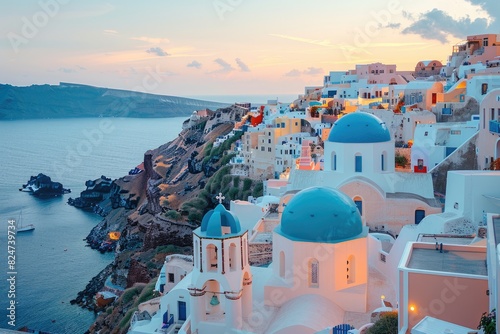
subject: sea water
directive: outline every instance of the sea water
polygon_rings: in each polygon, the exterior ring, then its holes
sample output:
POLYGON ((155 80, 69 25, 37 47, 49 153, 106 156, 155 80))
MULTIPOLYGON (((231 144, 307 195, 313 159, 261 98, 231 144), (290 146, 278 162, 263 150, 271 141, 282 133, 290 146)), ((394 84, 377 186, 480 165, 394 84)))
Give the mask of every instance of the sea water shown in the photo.
POLYGON ((85 189, 84 182, 104 175, 113 179, 123 176, 143 161, 144 153, 177 137, 185 117, 174 118, 153 119, 107 118, 4 121, 0 122, 0 328, 17 329, 23 326, 53 333, 84 333, 95 319, 95 314, 70 303, 92 278, 113 260, 113 253, 102 254, 85 246, 84 239, 101 218, 94 214, 82 211, 68 205, 68 197, 76 197, 85 189), (40 199, 18 190, 30 177, 41 172, 51 177, 53 181, 60 182, 73 192, 56 198, 40 199), (35 224, 35 231, 18 234, 15 239, 15 252, 8 253, 8 236, 7 227, 9 218, 18 220, 22 211, 22 224, 35 224), (15 303, 15 326, 9 325, 9 309, 11 301, 15 303), (15 255, 14 270, 8 268, 8 255, 15 255), (13 285, 7 280, 13 276, 15 280, 13 285))

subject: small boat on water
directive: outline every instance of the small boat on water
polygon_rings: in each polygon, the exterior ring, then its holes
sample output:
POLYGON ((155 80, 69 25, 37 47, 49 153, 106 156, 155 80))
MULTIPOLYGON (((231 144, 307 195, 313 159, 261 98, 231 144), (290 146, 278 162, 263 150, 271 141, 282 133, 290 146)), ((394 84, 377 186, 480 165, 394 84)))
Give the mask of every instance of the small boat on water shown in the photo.
POLYGON ((35 229, 35 227, 33 224, 23 225, 22 220, 22 212, 21 210, 17 224, 16 232, 26 232, 31 231, 35 229))

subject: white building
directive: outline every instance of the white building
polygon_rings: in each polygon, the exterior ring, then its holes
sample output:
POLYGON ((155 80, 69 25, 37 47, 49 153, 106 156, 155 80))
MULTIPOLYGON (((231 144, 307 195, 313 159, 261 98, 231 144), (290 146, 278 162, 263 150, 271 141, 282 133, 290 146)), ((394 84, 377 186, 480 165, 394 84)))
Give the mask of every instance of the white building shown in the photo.
POLYGON ((414 172, 420 172, 425 173, 431 170, 445 159, 449 155, 459 147, 468 141, 477 133, 479 125, 479 120, 475 119, 467 122, 452 122, 429 124, 418 124, 415 130, 414 142, 411 148, 411 167, 414 172))
POLYGON ((194 333, 306 333, 311 334, 343 324, 350 324, 359 328, 370 321, 371 311, 379 307, 381 294, 394 301, 395 295, 394 286, 386 283, 386 277, 369 266, 368 244, 372 241, 354 202, 346 195, 335 189, 314 186, 300 192, 287 204, 279 225, 272 231, 273 245, 273 262, 268 268, 251 268, 248 264, 248 248, 247 231, 242 229, 238 217, 220 205, 205 215, 201 227, 193 232, 194 258, 194 269, 175 288, 161 298, 161 310, 149 320, 138 321, 131 326, 130 334, 165 332, 194 333))
POLYGON ((431 175, 411 173, 403 173, 395 172, 395 151, 394 142, 389 131, 383 122, 373 115, 362 112, 354 112, 341 117, 334 125, 327 140, 324 144, 324 171, 291 169, 288 189, 291 193, 312 186, 326 186, 338 189, 350 196, 357 205, 363 219, 372 230, 386 231, 396 235, 405 224, 418 224, 423 217, 429 214, 441 212, 441 206, 434 197, 431 175))

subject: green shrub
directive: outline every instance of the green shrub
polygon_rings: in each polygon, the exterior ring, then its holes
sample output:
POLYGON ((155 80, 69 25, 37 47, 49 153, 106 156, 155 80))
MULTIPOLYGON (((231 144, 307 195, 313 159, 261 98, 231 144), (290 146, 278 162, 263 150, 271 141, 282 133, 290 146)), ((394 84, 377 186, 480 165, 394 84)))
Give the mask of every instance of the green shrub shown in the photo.
POLYGON ((201 212, 193 210, 189 213, 188 218, 189 221, 198 224, 200 224, 203 217, 201 212))
POLYGON ((239 187, 240 181, 240 176, 234 176, 233 179, 233 186, 235 187, 239 187))
POLYGON ((230 184, 232 180, 232 176, 230 175, 225 175, 222 179, 221 186, 224 187, 225 187, 230 184))
POLYGON ((123 304, 127 304, 132 301, 135 296, 139 293, 137 288, 136 287, 132 287, 130 288, 125 290, 125 291, 121 297, 122 301, 123 304))
POLYGON ((223 165, 227 165, 230 161, 230 160, 236 156, 236 154, 232 153, 230 154, 228 154, 224 156, 223 157, 220 162, 222 166, 223 165))
POLYGON ((137 311, 137 307, 130 309, 125 315, 121 321, 119 326, 120 326, 121 329, 125 329, 128 325, 129 327, 130 320, 135 311, 137 311))
POLYGON ((245 191, 250 190, 253 182, 251 179, 247 178, 246 177, 243 181, 243 191, 245 191))
POLYGON ((169 218, 176 221, 181 219, 181 214, 178 212, 174 210, 170 210, 165 213, 165 217, 169 218))
POLYGON ((239 188, 233 187, 227 192, 227 196, 226 194, 228 200, 232 200, 239 199, 238 196, 239 192, 239 188))
POLYGON ((203 154, 206 156, 210 156, 210 153, 213 147, 213 142, 212 142, 208 144, 207 144, 204 149, 203 154))
POLYGON ((258 197, 263 196, 263 184, 262 182, 258 182, 254 187, 252 192, 252 196, 254 197, 258 197))
POLYGON ((395 161, 396 165, 405 166, 407 165, 408 161, 406 157, 405 156, 401 156, 397 155, 396 157, 395 155, 395 161))
POLYGON ((155 253, 158 254, 163 253, 170 254, 174 254, 182 252, 180 247, 175 245, 169 244, 170 245, 159 246, 155 249, 155 253))
POLYGON ((368 329, 367 334, 398 334, 398 312, 388 312, 381 314, 380 318, 373 326, 368 329))
POLYGON ((136 304, 138 305, 153 298, 153 293, 155 286, 156 281, 154 279, 152 282, 148 283, 148 284, 143 290, 139 297, 135 303, 136 304))

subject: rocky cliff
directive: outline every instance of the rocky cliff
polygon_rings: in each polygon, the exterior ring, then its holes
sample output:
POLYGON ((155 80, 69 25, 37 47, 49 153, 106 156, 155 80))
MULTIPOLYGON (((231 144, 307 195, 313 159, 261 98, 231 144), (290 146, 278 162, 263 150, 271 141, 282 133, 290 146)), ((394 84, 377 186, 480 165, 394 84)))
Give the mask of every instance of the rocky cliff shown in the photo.
MULTIPOLYGON (((233 199, 247 199, 248 194, 258 196, 262 194, 262 182, 230 175, 227 163, 232 155, 229 151, 241 134, 232 137, 219 146, 214 145, 216 138, 230 134, 236 123, 242 122, 246 114, 246 109, 233 106, 219 109, 206 117, 202 117, 183 129, 176 139, 156 149, 146 152, 144 156, 144 172, 134 175, 129 175, 114 181, 120 188, 122 192, 131 193, 140 198, 136 209, 123 207, 113 208, 105 201, 98 204, 106 214, 104 219, 93 229, 87 238, 88 243, 105 242, 110 236, 110 232, 120 232, 120 237, 116 245, 116 255, 113 263, 96 276, 74 301, 83 307, 94 309, 92 298, 98 290, 107 289, 104 285, 105 278, 110 277, 112 284, 131 291, 139 284, 149 284, 158 276, 166 254, 179 253, 191 254, 192 232, 199 224, 203 214, 218 203, 215 197, 222 190, 226 195, 226 204, 233 199)), ((89 329, 89 333, 117 333, 126 332, 131 313, 137 306, 134 298, 127 298, 127 303, 121 297, 113 306, 100 314, 94 325, 89 329)))

